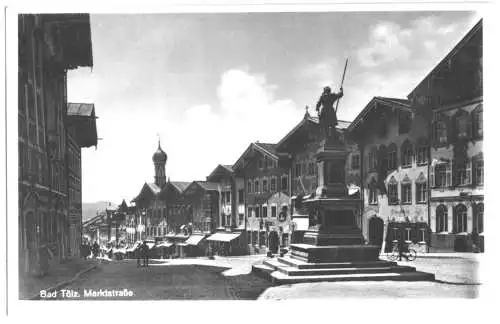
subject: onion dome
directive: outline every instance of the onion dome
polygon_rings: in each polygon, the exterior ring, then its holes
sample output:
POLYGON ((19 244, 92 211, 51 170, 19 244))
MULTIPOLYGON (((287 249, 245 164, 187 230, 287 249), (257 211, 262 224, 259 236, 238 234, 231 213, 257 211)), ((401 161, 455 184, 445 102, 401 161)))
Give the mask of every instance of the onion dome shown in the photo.
POLYGON ((156 152, 154 153, 152 158, 154 163, 166 163, 167 159, 167 154, 161 149, 160 142, 158 142, 158 148, 156 152))

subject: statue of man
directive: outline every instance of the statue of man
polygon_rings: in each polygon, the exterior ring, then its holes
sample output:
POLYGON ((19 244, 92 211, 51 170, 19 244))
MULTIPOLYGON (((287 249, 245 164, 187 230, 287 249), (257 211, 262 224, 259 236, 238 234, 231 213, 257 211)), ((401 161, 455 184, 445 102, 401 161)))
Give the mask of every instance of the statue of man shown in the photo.
POLYGON ((334 103, 343 96, 343 88, 341 87, 339 93, 332 93, 331 88, 327 86, 324 89, 322 94, 317 103, 316 108, 319 114, 319 120, 321 128, 329 134, 329 129, 334 128, 338 124, 337 119, 336 112, 334 107, 334 103), (320 109, 321 105, 322 107, 321 112, 320 109))

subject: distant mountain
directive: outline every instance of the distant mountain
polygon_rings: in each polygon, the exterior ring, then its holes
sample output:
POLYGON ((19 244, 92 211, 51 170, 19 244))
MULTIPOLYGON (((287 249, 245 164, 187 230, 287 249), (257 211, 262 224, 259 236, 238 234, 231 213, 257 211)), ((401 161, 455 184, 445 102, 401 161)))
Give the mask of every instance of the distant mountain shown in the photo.
POLYGON ((95 216, 96 216, 97 212, 105 210, 106 208, 111 209, 116 209, 118 206, 115 204, 103 201, 99 201, 99 202, 90 203, 82 202, 82 221, 84 222, 90 219, 95 216))

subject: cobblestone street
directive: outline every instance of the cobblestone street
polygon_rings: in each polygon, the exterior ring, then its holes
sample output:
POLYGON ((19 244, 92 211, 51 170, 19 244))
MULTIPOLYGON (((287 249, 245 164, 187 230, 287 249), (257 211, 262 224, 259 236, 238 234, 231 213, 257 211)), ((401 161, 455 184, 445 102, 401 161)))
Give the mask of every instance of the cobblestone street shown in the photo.
MULTIPOLYGON (((101 289, 116 290, 128 289, 134 293, 132 297, 114 297, 114 299, 131 299, 142 300, 161 299, 188 300, 269 299, 278 300, 304 298, 369 297, 435 297, 474 298, 478 296, 480 285, 477 275, 479 260, 472 258, 420 258, 413 262, 404 262, 400 263, 414 266, 421 271, 436 273, 436 282, 326 282, 286 285, 273 287, 270 283, 250 273, 252 264, 261 261, 265 256, 254 256, 234 257, 224 258, 220 257, 213 260, 201 259, 154 260, 148 268, 137 268, 135 260, 115 261, 102 265, 97 269, 85 275, 65 289, 77 291, 83 300, 84 289, 97 291, 101 289)), ((109 297, 85 297, 85 299, 109 299, 109 297)))

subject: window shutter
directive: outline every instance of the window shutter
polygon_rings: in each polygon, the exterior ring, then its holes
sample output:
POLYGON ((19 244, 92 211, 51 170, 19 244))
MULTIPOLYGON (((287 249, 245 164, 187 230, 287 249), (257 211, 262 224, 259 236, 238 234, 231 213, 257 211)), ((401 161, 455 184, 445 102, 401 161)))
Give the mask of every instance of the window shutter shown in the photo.
POLYGON ((446 187, 450 187, 454 184, 452 182, 453 166, 453 160, 450 160, 446 167, 446 187))
POLYGON ((472 161, 469 159, 466 166, 466 183, 468 184, 472 184, 472 161))
POLYGON ((429 183, 430 181, 430 187, 433 188, 435 187, 435 166, 431 165, 430 168, 430 178, 429 183))

